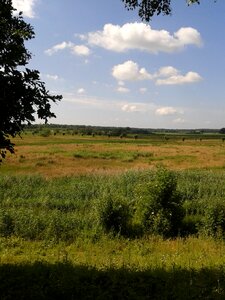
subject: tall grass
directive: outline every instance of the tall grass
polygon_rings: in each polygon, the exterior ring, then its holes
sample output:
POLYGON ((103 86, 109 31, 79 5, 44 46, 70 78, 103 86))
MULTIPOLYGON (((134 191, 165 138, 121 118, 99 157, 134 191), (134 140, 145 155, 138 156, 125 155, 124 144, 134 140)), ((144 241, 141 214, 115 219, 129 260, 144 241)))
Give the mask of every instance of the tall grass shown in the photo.
MULTIPOLYGON (((173 212, 168 209, 166 202, 171 201, 171 207, 177 207, 174 196, 170 199, 169 193, 173 193, 165 182, 157 178, 157 171, 132 171, 113 176, 91 175, 58 178, 47 180, 39 176, 0 176, 0 235, 5 236, 15 235, 27 239, 47 239, 51 238, 67 240, 73 240, 82 235, 91 236, 102 235, 104 228, 113 229, 117 234, 123 231, 121 226, 132 236, 136 236, 137 232, 133 227, 135 215, 140 207, 141 211, 145 200, 144 206, 152 211, 153 207, 160 207, 156 214, 161 214, 169 220, 174 220, 173 212), (165 209, 162 213, 160 201, 164 201, 165 209), (147 200, 154 204, 148 205, 147 200), (144 199, 140 205, 140 199, 144 199), (161 199, 163 194, 165 199, 161 199), (167 218, 172 215, 172 219, 167 218), (127 225, 125 221, 127 217, 127 225)), ((222 236, 225 229, 222 225, 225 220, 225 214, 214 213, 225 207, 225 173, 220 173, 189 171, 176 172, 177 187, 172 179, 171 185, 175 193, 180 197, 185 216, 183 220, 183 228, 179 226, 179 234, 202 233, 206 227, 208 235, 222 230, 222 236), (206 215, 211 215, 211 219, 207 218, 206 215), (211 231, 210 226, 215 228, 211 231)))
POLYGON ((225 283, 224 258, 225 214, 224 187, 225 173, 186 171, 173 173, 172 178, 168 172, 160 177, 157 171, 133 171, 118 175, 103 176, 97 175, 67 177, 47 180, 39 176, 0 176, 0 299, 177 299, 225 299, 225 283), (134 218, 138 201, 143 198, 151 204, 156 200, 173 202, 174 197, 178 193, 185 215, 183 221, 183 231, 179 234, 186 234, 185 238, 179 237, 166 239, 158 234, 146 231, 141 235, 134 227, 134 218), (163 192, 173 197, 161 197, 163 192), (163 180, 168 177, 168 185, 163 180), (171 195, 170 186, 175 193, 171 195), (129 236, 130 231, 134 234, 129 236))

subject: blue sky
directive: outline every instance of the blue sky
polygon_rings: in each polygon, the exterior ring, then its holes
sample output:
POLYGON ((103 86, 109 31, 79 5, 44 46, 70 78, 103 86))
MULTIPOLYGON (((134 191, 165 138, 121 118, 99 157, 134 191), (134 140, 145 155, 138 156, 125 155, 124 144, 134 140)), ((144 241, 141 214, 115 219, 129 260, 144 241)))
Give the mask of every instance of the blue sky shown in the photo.
POLYGON ((34 55, 28 67, 40 70, 42 80, 46 82, 47 88, 53 93, 63 95, 63 100, 52 108, 56 115, 57 119, 51 119, 49 123, 111 126, 124 126, 146 128, 225 128, 225 1, 202 0, 200 5, 193 5, 188 7, 185 0, 172 0, 172 16, 156 16, 149 24, 141 22, 136 12, 126 11, 121 0, 65 0, 13 0, 14 7, 23 11, 24 19, 34 27, 36 37, 27 43, 27 47, 34 55))

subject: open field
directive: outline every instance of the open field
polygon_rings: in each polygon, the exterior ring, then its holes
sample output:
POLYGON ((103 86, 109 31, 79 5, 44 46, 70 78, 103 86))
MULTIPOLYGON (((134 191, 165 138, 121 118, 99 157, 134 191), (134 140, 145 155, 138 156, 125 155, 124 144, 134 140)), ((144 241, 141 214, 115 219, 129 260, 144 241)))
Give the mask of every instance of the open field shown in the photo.
POLYGON ((225 144, 220 137, 212 139, 198 137, 189 139, 187 138, 183 141, 183 137, 170 136, 168 140, 165 140, 164 136, 156 136, 139 139, 129 138, 101 137, 61 135, 45 137, 39 136, 35 136, 29 135, 23 135, 21 139, 17 137, 14 141, 16 145, 16 155, 8 155, 6 163, 1 166, 1 174, 40 174, 46 177, 66 176, 93 173, 116 173, 125 171, 131 169, 140 169, 138 170, 153 168, 157 165, 161 164, 168 168, 176 170, 197 169, 212 169, 221 170, 225 169, 225 144))
POLYGON ((184 139, 171 137, 167 140, 160 136, 142 139, 61 135, 46 137, 27 135, 20 139, 16 139, 16 155, 8 156, 0 169, 0 299, 225 299, 225 169, 225 145, 221 139, 184 139), (152 219, 151 209, 157 209, 147 205, 165 195, 166 199, 172 203, 177 200, 171 211, 174 215, 170 218, 164 214, 168 208, 163 206, 157 212, 162 219, 153 218, 156 234, 151 231, 150 223, 142 224, 145 219, 142 210, 149 212, 152 219), (176 232, 172 232, 168 224, 160 221, 174 222, 176 214, 181 214, 176 232), (162 171, 156 165, 162 165, 175 172, 162 171), (180 205, 180 210, 176 211, 176 205, 180 205))

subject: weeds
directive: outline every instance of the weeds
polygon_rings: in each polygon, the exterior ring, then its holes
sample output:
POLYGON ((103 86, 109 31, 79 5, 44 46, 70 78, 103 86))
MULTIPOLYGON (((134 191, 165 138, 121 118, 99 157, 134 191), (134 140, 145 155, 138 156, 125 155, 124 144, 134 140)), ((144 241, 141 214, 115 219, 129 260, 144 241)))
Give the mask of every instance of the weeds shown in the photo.
POLYGON ((1 176, 0 181, 0 236, 16 236, 31 240, 40 239, 46 240, 51 236, 58 240, 73 240, 81 236, 98 236, 110 231, 114 233, 132 237, 139 236, 143 234, 160 234, 166 237, 170 236, 206 233, 213 236, 220 234, 224 237, 225 231, 224 194, 223 184, 225 177, 222 173, 218 174, 209 172, 184 171, 176 173, 163 169, 156 171, 132 171, 117 175, 111 176, 96 175, 69 177, 47 180, 39 176, 1 176), (217 189, 220 183, 222 189, 217 189))

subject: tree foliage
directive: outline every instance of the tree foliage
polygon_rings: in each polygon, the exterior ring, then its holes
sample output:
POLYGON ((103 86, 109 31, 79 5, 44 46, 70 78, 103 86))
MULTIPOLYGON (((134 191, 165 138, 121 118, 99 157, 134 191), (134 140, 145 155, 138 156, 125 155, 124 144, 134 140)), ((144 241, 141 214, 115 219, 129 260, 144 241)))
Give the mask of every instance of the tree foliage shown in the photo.
MULTIPOLYGON (((149 22, 154 15, 157 15, 161 14, 166 15, 170 15, 172 10, 171 7, 171 0, 121 0, 124 2, 125 6, 128 10, 131 10, 138 9, 138 13, 140 17, 143 21, 145 21, 149 22)), ((186 0, 187 4, 189 5, 195 3, 196 3, 200 4, 200 0, 186 0)))
POLYGON ((5 156, 7 150, 14 153, 14 144, 9 140, 19 134, 23 129, 25 125, 30 124, 35 120, 35 115, 47 122, 48 119, 56 116, 51 111, 51 103, 59 101, 62 97, 58 95, 51 95, 46 89, 45 85, 40 79, 39 72, 25 67, 31 58, 31 53, 25 48, 25 42, 31 39, 35 36, 32 26, 23 20, 22 12, 15 16, 11 0, 0 0, 0 162, 5 156))

